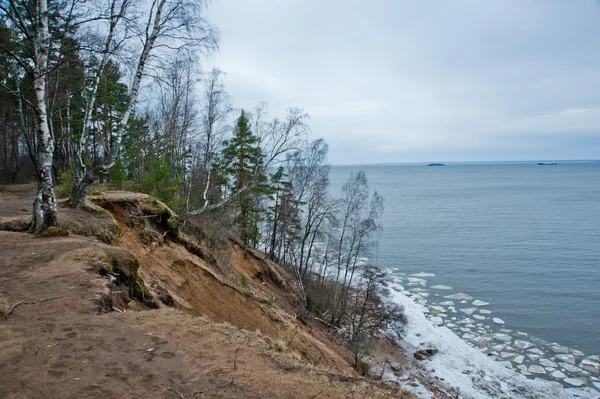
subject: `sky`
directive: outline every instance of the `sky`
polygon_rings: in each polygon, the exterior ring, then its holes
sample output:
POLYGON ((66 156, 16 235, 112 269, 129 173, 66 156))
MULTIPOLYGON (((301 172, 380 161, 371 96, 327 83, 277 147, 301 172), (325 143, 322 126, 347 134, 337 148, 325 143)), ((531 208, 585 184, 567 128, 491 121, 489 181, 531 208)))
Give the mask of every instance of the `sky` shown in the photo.
POLYGON ((329 160, 334 164, 380 163, 399 162, 600 159, 600 2, 587 0, 419 0, 213 0, 206 17, 220 30, 220 50, 209 62, 226 72, 224 82, 236 107, 251 109, 261 102, 268 101, 270 117, 283 117, 287 107, 302 107, 310 116, 310 138, 325 138, 329 144, 329 160))

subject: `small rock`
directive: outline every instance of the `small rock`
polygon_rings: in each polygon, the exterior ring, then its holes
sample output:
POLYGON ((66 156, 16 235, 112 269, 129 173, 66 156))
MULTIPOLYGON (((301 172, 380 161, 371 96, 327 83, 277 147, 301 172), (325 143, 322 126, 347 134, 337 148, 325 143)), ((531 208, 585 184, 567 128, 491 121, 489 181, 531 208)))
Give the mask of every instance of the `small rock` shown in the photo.
POLYGON ((390 366, 392 370, 398 372, 403 371, 403 367, 400 363, 396 362, 392 363, 390 363, 390 366))
POLYGON ((424 361, 422 360, 427 360, 434 356, 434 355, 438 353, 438 349, 433 348, 429 348, 427 349, 419 350, 414 353, 413 357, 417 360, 424 361))

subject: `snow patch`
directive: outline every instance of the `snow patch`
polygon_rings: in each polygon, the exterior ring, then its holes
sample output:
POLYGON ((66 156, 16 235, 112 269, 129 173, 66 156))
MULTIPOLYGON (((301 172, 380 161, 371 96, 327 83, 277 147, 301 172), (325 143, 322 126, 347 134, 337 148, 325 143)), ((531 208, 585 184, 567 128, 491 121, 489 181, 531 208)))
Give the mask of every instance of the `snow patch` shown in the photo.
MULTIPOLYGON (((427 362, 428 373, 447 384, 445 388, 457 387, 463 397, 471 399, 504 398, 524 399, 529 398, 545 399, 598 398, 598 392, 590 388, 582 388, 564 389, 560 383, 544 380, 529 380, 519 372, 528 373, 522 368, 518 371, 513 369, 510 362, 501 363, 492 359, 460 338, 447 327, 437 327, 427 320, 423 312, 423 308, 404 295, 392 292, 393 300, 404 307, 408 323, 405 330, 402 344, 410 356, 418 349, 434 347, 440 351, 427 362)), ((507 334, 496 333, 494 339, 505 338, 509 343, 513 338, 507 334)), ((543 366, 538 368, 531 368, 541 374, 547 374, 543 366)), ((449 295, 448 299, 461 299, 463 298, 449 295)))

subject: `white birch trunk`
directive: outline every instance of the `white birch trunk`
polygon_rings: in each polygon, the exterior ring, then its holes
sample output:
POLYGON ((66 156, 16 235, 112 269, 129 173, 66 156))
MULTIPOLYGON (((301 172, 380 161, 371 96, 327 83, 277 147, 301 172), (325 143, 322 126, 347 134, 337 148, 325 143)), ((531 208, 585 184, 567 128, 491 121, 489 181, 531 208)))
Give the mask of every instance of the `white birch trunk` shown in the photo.
POLYGON ((49 42, 48 13, 47 0, 39 0, 37 7, 37 25, 35 41, 35 57, 34 80, 33 84, 36 96, 35 105, 38 141, 38 193, 34 202, 34 216, 30 229, 38 233, 45 228, 58 225, 56 202, 53 184, 52 171, 54 144, 54 139, 51 134, 48 123, 46 98, 47 94, 47 69, 49 42), (41 196, 41 208, 43 212, 43 219, 40 224, 39 217, 40 213, 39 202, 41 196))

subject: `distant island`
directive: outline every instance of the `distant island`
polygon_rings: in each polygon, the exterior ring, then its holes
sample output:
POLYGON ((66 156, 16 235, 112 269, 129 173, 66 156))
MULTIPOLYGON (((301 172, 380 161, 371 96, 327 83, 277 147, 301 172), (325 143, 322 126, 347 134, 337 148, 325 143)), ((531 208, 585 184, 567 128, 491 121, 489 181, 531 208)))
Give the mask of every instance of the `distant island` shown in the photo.
POLYGON ((538 162, 538 165, 544 166, 557 165, 559 164, 556 162, 538 162))
POLYGON ((441 163, 431 163, 426 166, 446 166, 445 164, 441 163))

